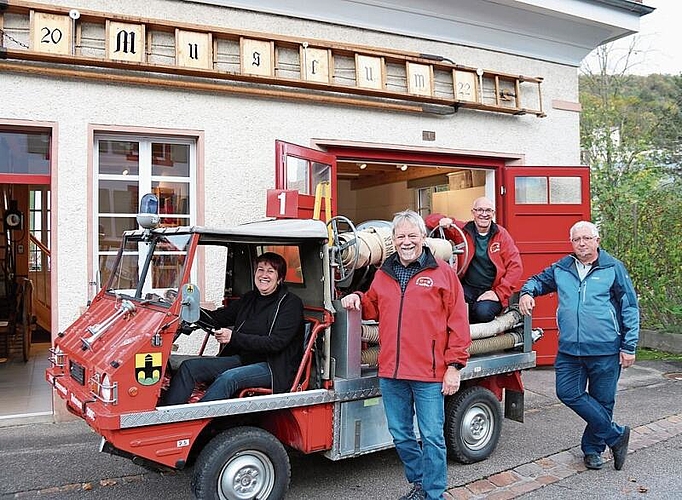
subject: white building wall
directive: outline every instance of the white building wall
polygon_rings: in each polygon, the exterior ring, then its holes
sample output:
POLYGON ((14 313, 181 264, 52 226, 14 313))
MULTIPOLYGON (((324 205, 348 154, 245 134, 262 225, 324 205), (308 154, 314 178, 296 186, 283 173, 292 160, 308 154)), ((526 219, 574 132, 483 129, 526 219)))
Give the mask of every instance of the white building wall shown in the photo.
POLYGON ((62 330, 75 319, 88 299, 88 270, 84 267, 89 251, 83 232, 91 215, 85 204, 88 197, 88 149, 91 145, 88 126, 139 127, 204 131, 204 192, 199 194, 199 204, 203 206, 204 224, 210 226, 238 223, 264 216, 266 189, 274 187, 274 144, 277 139, 308 146, 313 138, 459 150, 522 156, 526 165, 577 165, 579 161, 579 114, 551 108, 552 100, 578 101, 576 68, 487 51, 313 22, 182 2, 153 0, 120 0, 114 4, 101 0, 49 3, 96 11, 301 37, 443 55, 462 64, 505 73, 544 77, 542 92, 546 117, 514 116, 464 109, 451 116, 394 113, 368 109, 249 98, 240 96, 69 80, 58 80, 0 72, 0 86, 4 93, 0 120, 40 120, 58 123, 58 155, 53 165, 57 175, 57 186, 53 186, 57 217, 57 242, 53 256, 59 277, 58 325, 53 325, 54 332, 62 330), (422 141, 422 130, 435 131, 435 142, 422 141))

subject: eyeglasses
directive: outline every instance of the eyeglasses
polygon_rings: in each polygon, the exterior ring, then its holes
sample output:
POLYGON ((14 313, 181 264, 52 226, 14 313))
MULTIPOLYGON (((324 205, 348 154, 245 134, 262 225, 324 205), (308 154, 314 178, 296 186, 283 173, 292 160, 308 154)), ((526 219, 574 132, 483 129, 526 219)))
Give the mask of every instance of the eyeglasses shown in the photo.
POLYGON ((473 208, 472 211, 478 214, 483 214, 490 215, 494 213, 495 211, 494 209, 488 208, 473 208))
POLYGON ((571 242, 576 243, 583 241, 587 243, 590 242, 596 238, 595 236, 583 236, 579 237, 571 238, 571 242))

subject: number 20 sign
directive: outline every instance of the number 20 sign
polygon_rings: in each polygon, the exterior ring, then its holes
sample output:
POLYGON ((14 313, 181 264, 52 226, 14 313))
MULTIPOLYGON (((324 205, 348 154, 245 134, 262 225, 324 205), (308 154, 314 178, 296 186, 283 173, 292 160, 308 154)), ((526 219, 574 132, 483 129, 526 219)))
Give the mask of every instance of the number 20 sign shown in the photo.
POLYGON ((283 218, 297 218, 299 205, 298 197, 299 191, 295 190, 267 189, 266 216, 268 217, 283 218))

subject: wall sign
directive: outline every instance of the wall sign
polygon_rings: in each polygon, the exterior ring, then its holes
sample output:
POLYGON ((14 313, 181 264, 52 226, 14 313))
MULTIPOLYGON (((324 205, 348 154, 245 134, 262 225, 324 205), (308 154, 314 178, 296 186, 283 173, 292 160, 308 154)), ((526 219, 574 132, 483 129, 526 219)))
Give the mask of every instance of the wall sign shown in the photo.
POLYGON ((266 217, 283 218, 297 218, 298 214, 299 202, 298 198, 299 192, 296 190, 269 189, 267 190, 266 207, 266 217))
POLYGON ((0 70, 39 73, 96 79, 99 75, 91 69, 96 66, 112 72, 107 79, 138 84, 145 84, 219 90, 213 80, 237 81, 243 85, 229 87, 230 92, 303 100, 311 96, 317 101, 416 112, 452 113, 460 107, 518 115, 531 114, 542 117, 541 77, 529 77, 458 65, 445 57, 277 35, 248 33, 230 29, 163 20, 137 19, 119 15, 11 0, 0 0, 0 17, 2 57, 8 60, 28 60, 46 65, 31 68, 0 62, 0 70), (54 65, 64 65, 68 70, 55 70, 54 65), (163 74, 173 75, 173 79, 161 80, 163 74))

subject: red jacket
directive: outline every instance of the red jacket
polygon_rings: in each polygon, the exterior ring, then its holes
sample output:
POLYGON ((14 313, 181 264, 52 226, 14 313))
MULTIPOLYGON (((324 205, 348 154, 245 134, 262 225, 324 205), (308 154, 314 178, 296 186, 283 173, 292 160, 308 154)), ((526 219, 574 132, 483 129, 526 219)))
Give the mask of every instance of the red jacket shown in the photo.
MULTIPOLYGON (((520 255, 513 239, 507 230, 501 226, 493 222, 490 229, 491 233, 488 248, 488 255, 496 269, 496 276, 492 286, 492 291, 496 293, 502 305, 507 307, 509 298, 514 292, 519 290, 522 283, 520 282, 523 269, 520 255)), ((464 275, 475 253, 475 235, 477 230, 473 221, 465 222, 454 220, 455 224, 462 229, 466 237, 469 250, 468 257, 462 267, 461 276, 464 275)), ((426 216, 425 222, 429 230, 438 227, 440 219, 446 216, 437 213, 426 216)), ((445 237, 457 243, 461 238, 458 232, 449 228, 444 228, 445 237)))
POLYGON ((457 363, 465 365, 469 357, 468 348, 471 343, 466 304, 461 285, 454 271, 443 261, 436 261, 429 249, 425 247, 427 253, 425 266, 409 280, 404 295, 393 271, 393 261, 398 258, 397 254, 391 255, 377 272, 368 291, 361 295, 363 318, 378 320, 380 349, 378 363, 380 377, 428 382, 442 382, 448 364, 457 363))

